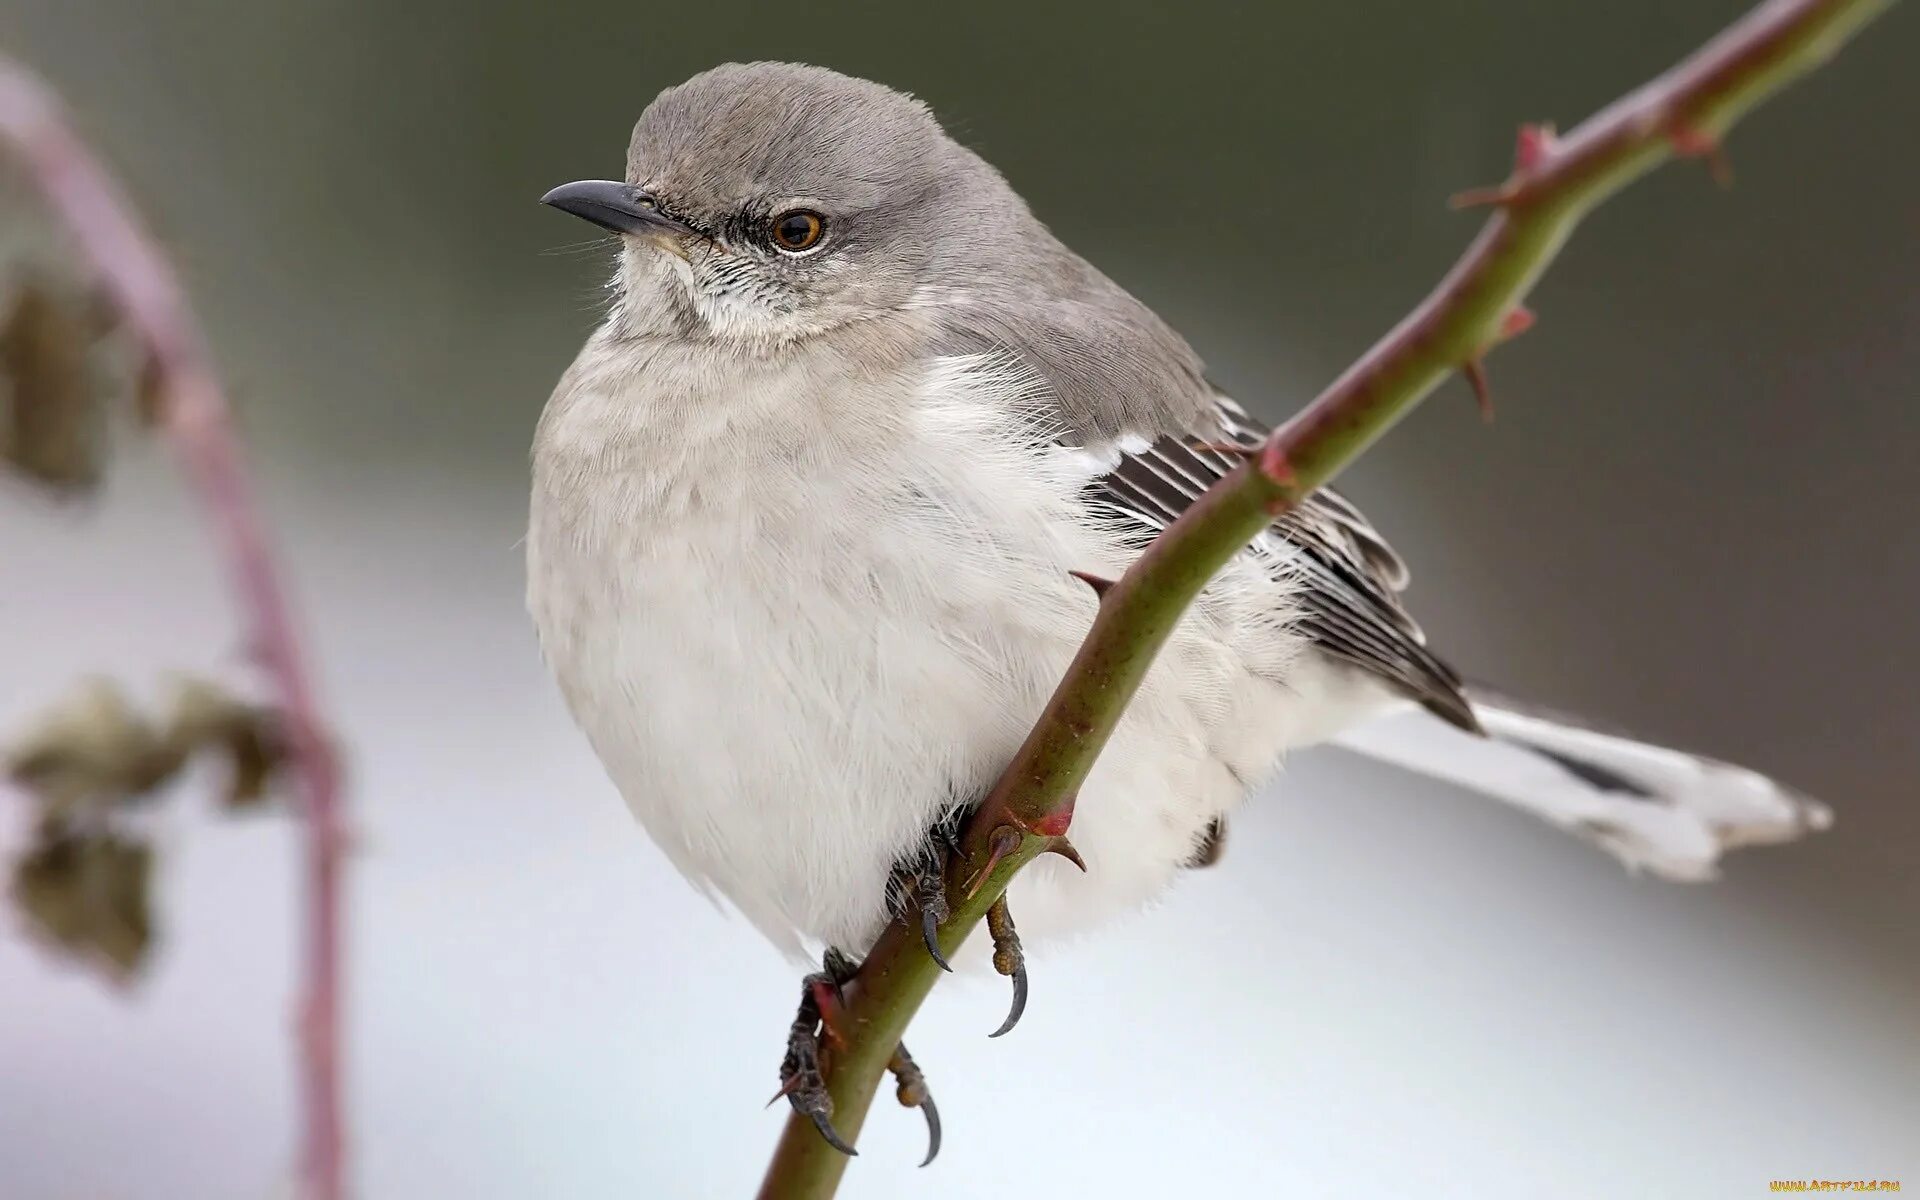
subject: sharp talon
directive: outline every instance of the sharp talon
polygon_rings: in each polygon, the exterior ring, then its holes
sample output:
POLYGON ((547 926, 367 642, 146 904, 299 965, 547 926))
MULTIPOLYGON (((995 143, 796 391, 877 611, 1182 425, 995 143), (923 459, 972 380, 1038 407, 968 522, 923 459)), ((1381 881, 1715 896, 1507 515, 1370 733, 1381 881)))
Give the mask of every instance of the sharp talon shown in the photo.
POLYGON ((1007 1016, 1000 1027, 989 1035, 990 1038, 998 1038, 1012 1031, 1021 1019, 1027 1003, 1029 987, 1027 971, 1022 961, 1011 974, 1012 981, 1013 999, 1007 1016))
POLYGON ((938 922, 933 908, 923 903, 920 910, 921 930, 924 944, 933 961, 945 972, 951 973, 952 969, 942 952, 938 939, 938 922))
POLYGON ((929 1149, 920 1166, 925 1167, 935 1159, 942 1145, 942 1128, 938 1112, 925 1081, 924 1075, 909 1054, 904 1044, 899 1044, 887 1066, 897 1080, 896 1097, 903 1106, 921 1108, 927 1122, 929 1137, 929 1149))
POLYGON ((939 869, 924 867, 913 873, 910 881, 912 894, 920 914, 920 924, 923 943, 934 962, 944 971, 952 970, 939 945, 938 928, 951 915, 944 891, 944 875, 939 869))
POLYGON ((850 1157, 858 1157, 858 1151, 844 1141, 832 1124, 828 1115, 823 1111, 802 1109, 809 1117, 823 1139, 836 1150, 850 1157))
POLYGON ((931 1164, 938 1155, 942 1142, 942 1128, 937 1108, 930 1096, 925 1096, 918 1105, 927 1121, 929 1140, 929 1147, 925 1157, 919 1166, 923 1168, 931 1164))
POLYGON ((855 978, 860 965, 843 952, 830 946, 823 954, 823 970, 835 983, 836 989, 855 978))
POLYGON ((1018 1024, 1026 1006, 1028 995, 1028 981, 1023 951, 1006 898, 1003 894, 988 910, 987 923, 994 948, 992 964, 1000 974, 1012 977, 1013 997, 1010 1011, 1000 1027, 989 1036, 995 1039, 1011 1031, 1018 1024))

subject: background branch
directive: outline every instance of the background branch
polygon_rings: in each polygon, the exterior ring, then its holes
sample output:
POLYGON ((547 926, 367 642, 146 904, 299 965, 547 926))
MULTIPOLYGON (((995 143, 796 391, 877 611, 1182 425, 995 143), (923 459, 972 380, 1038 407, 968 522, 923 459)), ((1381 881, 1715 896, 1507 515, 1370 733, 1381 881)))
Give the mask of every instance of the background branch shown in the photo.
POLYGON ((298 1022, 304 1113, 301 1171, 310 1200, 338 1200, 344 1193, 342 1098, 339 1054, 342 810, 339 766, 311 689, 305 661, 225 397, 187 299, 167 261, 139 225, 118 186, 68 125, 50 91, 22 67, 0 57, 0 134, 81 252, 103 297, 142 351, 144 395, 223 551, 244 621, 246 645, 272 686, 292 769, 298 777, 306 840, 308 888, 305 981, 298 1022))
MULTIPOLYGON (((1462 372, 1484 393, 1480 360, 1491 347, 1531 323, 1520 302, 1586 211, 1671 156, 1701 157, 1725 177, 1720 140, 1732 123, 1762 99, 1820 63, 1893 0, 1769 0, 1666 74, 1599 112, 1563 139, 1547 127, 1522 128, 1514 172, 1504 185, 1458 198, 1462 205, 1490 204, 1496 209, 1468 250, 1427 298, 1317 398, 1163 532, 1103 598, 1092 629, 1023 746, 968 826, 963 848, 946 881, 953 914, 940 930, 941 947, 951 957, 1021 867, 1049 849, 1062 849, 1077 791, 1180 616, 1214 574, 1272 521, 1338 472, 1454 371, 1462 372)), ((848 992, 842 1029, 849 1043, 829 1063, 835 1123, 844 1138, 856 1139, 890 1054, 940 974, 916 934, 897 920, 881 934, 848 992)), ((814 1200, 834 1194, 848 1160, 825 1144, 808 1120, 796 1114, 788 1119, 759 1194, 763 1200, 814 1200)))

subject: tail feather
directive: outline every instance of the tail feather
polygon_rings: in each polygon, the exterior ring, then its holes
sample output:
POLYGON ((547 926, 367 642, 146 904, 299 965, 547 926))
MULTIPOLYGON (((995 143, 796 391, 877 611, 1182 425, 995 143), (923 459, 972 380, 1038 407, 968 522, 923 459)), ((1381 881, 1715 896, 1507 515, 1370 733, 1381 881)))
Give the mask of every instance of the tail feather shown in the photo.
POLYGON ((1400 713, 1358 726, 1340 735, 1336 743, 1361 754, 1503 800, 1607 849, 1631 867, 1681 882, 1713 879, 1721 853, 1738 846, 1784 842, 1830 826, 1833 814, 1824 805, 1747 768, 1595 730, 1570 720, 1475 696, 1473 708, 1488 736, 1478 737, 1417 712, 1400 713))

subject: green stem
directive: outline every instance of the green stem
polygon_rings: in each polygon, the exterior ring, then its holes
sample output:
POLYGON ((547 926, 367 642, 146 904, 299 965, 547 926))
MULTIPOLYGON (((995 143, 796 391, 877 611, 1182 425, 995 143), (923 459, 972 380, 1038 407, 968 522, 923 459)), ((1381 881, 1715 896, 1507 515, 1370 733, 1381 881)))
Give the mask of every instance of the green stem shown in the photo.
MULTIPOLYGON (((1029 736, 966 830, 964 858, 947 880, 953 913, 939 931, 943 951, 953 955, 1017 871, 1064 836, 1077 792, 1178 620, 1216 572, 1282 513, 1332 478, 1450 375, 1472 366, 1505 335, 1521 301, 1588 210, 1673 155, 1718 156, 1718 139, 1749 108, 1820 63, 1893 0, 1769 0, 1663 76, 1616 102, 1560 140, 1541 129, 1523 130, 1520 160, 1507 184, 1479 197, 1497 209, 1462 258, 1423 302, 1306 408, 1273 434, 1260 454, 1229 473, 1169 527, 1104 595, 1094 625, 1029 736), (996 829, 1021 830, 1020 842, 969 895, 966 881, 988 861, 987 842, 996 829)), ((913 930, 897 920, 882 933, 848 992, 845 1047, 829 1063, 835 1123, 844 1138, 856 1140, 890 1055, 940 974, 913 930)), ((789 1119, 759 1194, 762 1200, 822 1200, 833 1195, 849 1161, 826 1145, 805 1118, 789 1119)))

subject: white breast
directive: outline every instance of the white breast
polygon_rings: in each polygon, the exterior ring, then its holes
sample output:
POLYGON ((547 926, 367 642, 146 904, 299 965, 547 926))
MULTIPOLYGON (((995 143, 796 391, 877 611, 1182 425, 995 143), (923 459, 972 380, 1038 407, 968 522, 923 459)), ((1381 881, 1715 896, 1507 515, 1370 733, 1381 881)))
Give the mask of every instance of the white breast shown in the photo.
MULTIPOLYGON (((1018 744, 1088 627, 1096 601, 1068 569, 1117 573, 1127 554, 1081 505, 1087 456, 1060 451, 1025 417, 1019 376, 979 358, 953 359, 856 377, 822 356, 743 363, 661 343, 614 353, 596 339, 549 406, 536 449, 529 555, 529 605, 569 705, 634 813, 685 874, 723 894, 765 933, 790 950, 805 936, 857 950, 883 920, 886 879, 944 810, 982 795, 1018 744)), ((1012 902, 1025 934, 1083 924, 1149 899, 1187 858, 1206 825, 1273 765, 1303 711, 1283 588, 1250 564, 1219 583, 1182 628, 1080 798, 1073 834, 1091 873, 1040 863, 1017 883, 1012 902)))

